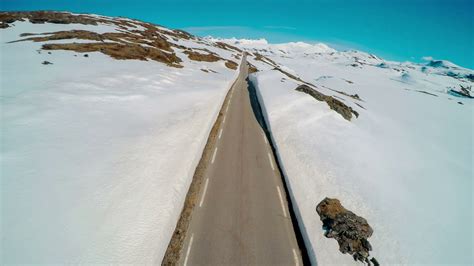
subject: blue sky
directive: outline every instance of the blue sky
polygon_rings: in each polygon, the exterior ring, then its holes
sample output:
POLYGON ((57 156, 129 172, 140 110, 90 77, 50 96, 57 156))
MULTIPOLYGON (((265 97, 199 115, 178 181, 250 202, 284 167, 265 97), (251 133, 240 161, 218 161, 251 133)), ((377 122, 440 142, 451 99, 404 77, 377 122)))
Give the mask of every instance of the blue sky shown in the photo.
POLYGON ((276 43, 289 41, 324 42, 338 49, 348 49, 352 48, 370 52, 391 60, 420 62, 422 57, 430 56, 436 59, 446 59, 462 66, 474 69, 474 0, 315 0, 311 1, 295 0, 265 0, 261 1, 235 0, 146 0, 139 1, 118 0, 1 0, 0 10, 63 10, 115 16, 125 16, 159 24, 169 27, 183 29, 198 35, 211 35, 219 37, 258 38, 265 38, 270 42, 276 43))

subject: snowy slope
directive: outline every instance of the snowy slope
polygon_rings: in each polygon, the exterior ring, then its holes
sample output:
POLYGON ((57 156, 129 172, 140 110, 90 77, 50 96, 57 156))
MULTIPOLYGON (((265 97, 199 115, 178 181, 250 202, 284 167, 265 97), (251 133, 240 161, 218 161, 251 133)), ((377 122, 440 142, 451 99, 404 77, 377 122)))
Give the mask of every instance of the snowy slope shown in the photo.
MULTIPOLYGON (((30 23, 28 19, 12 22, 8 28, 0 29, 1 93, 1 137, 2 253, 1 264, 14 263, 105 263, 160 264, 180 214, 184 199, 209 133, 228 88, 236 77, 237 71, 226 67, 224 59, 213 62, 195 61, 188 58, 184 51, 198 51, 204 53, 204 49, 218 53, 221 57, 239 62, 235 57, 239 52, 222 49, 204 40, 178 36, 172 31, 159 26, 151 30, 175 46, 170 49, 182 60, 179 67, 152 60, 119 60, 100 52, 83 52, 41 49, 44 43, 102 43, 102 41, 75 38, 35 42, 31 41, 8 43, 31 36, 47 36, 52 34, 19 36, 24 33, 48 33, 60 31, 80 30, 98 33, 144 31, 143 23, 131 20, 93 16, 84 17, 103 20, 96 25, 77 23, 68 24, 30 23), (53 63, 44 66, 44 60, 53 63), (124 26, 123 21, 130 23, 124 26)), ((138 44, 144 47, 154 47, 150 44, 138 44)))
POLYGON ((366 218, 375 231, 369 240, 374 250, 370 253, 382 264, 472 264, 473 162, 473 99, 452 96, 449 91, 473 85, 472 76, 474 72, 443 61, 431 61, 424 64, 389 62, 372 55, 357 51, 337 52, 331 49, 320 49, 325 45, 299 45, 299 49, 295 49, 295 44, 268 44, 261 40, 255 42, 231 39, 222 41, 238 46, 254 55, 247 58, 259 69, 251 78, 258 88, 262 102, 296 206, 296 210, 306 235, 312 261, 320 265, 341 264, 354 264, 352 256, 340 254, 336 240, 323 237, 322 224, 315 210, 316 205, 325 197, 339 198, 345 207, 366 218), (320 92, 334 97, 354 109, 360 115, 348 121, 326 104, 294 89, 304 81, 320 92), (360 99, 349 97, 356 94, 360 99))
POLYGON ((474 72, 445 61, 431 59, 425 64, 392 62, 358 51, 339 52, 323 44, 290 43, 286 44, 270 44, 264 40, 197 38, 186 33, 129 19, 65 13, 8 14, 0 12, 1 155, 0 159, 2 222, 2 263, 101 263, 160 264, 177 221, 193 174, 213 123, 227 91, 237 74, 235 64, 240 61, 241 49, 249 52, 248 61, 261 70, 250 77, 257 86, 272 133, 313 262, 320 264, 354 264, 352 257, 340 253, 335 239, 325 239, 315 207, 325 197, 337 197, 345 207, 366 218, 375 231, 369 240, 375 250, 371 254, 383 264, 472 264, 473 100, 458 93, 471 86, 474 72), (322 93, 340 100, 358 113, 348 121, 329 107, 295 88, 305 82, 322 93))

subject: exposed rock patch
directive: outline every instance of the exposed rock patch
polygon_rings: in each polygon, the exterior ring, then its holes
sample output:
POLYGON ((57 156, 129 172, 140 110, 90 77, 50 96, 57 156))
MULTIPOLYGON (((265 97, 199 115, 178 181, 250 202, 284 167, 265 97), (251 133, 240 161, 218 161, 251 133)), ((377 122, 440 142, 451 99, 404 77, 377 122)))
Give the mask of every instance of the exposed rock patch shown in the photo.
POLYGON ((272 70, 276 70, 284 74, 288 77, 294 80, 305 83, 306 84, 310 85, 311 84, 302 80, 298 77, 291 74, 285 71, 278 67, 276 67, 272 70))
POLYGON ((227 60, 225 63, 225 66, 230 69, 235 70, 237 69, 238 65, 237 63, 231 60, 227 60))
POLYGON ((76 39, 90 40, 99 41, 103 41, 105 38, 100 34, 93 32, 82 30, 72 30, 70 31, 63 31, 43 33, 22 33, 19 37, 28 37, 26 38, 9 42, 11 43, 27 41, 39 42, 43 42, 55 40, 76 39), (35 36, 33 37, 29 37, 27 36, 35 36))
POLYGON ((30 12, 0 12, 0 21, 2 24, 1 28, 8 28, 12 22, 29 20, 31 23, 36 24, 50 23, 57 24, 70 24, 72 23, 88 25, 96 25, 100 22, 106 21, 99 18, 86 15, 79 15, 63 12, 38 11, 34 11, 30 12))
POLYGON ((184 53, 188 55, 188 58, 195 61, 214 62, 221 60, 222 58, 217 55, 213 53, 209 53, 205 54, 189 50, 184 51, 184 53))
POLYGON ((249 63, 247 64, 249 64, 248 73, 251 74, 257 72, 258 72, 258 70, 253 64, 249 63))
POLYGON ((429 95, 433 96, 438 97, 438 95, 425 91, 421 90, 417 90, 417 92, 418 92, 429 95))
POLYGON ((278 64, 277 65, 274 61, 267 57, 258 53, 255 53, 255 60, 257 60, 263 62, 276 68, 277 68, 278 64))
POLYGON ((175 37, 181 38, 189 40, 189 39, 193 39, 194 36, 187 32, 182 30, 176 29, 172 31, 173 33, 172 35, 175 37))
POLYGON ((23 21, 28 19, 32 23, 56 23, 62 24, 77 23, 89 25, 97 25, 100 23, 117 25, 121 32, 109 32, 100 34, 95 32, 84 30, 76 30, 40 33, 24 33, 19 36, 24 37, 28 37, 13 42, 27 41, 40 42, 78 39, 82 40, 95 41, 95 43, 64 43, 58 44, 50 43, 42 45, 44 50, 67 50, 79 52, 100 52, 108 55, 116 59, 125 59, 152 60, 164 63, 173 67, 183 67, 179 64, 182 60, 175 54, 171 44, 167 40, 166 34, 183 38, 190 38, 188 33, 181 31, 166 31, 154 25, 137 21, 132 22, 124 19, 108 19, 86 15, 82 15, 60 12, 34 11, 36 12, 6 12, 0 13, 0 22, 8 24, 17 21, 23 21), (145 28, 144 30, 136 30, 137 26, 141 26, 145 28))
POLYGON ((359 101, 362 101, 358 94, 349 94, 343 91, 332 89, 328 87, 324 86, 321 87, 323 87, 338 93, 342 95, 346 96, 359 101))
MULTIPOLYGON (((50 43, 42 45, 44 50, 67 50, 79 52, 100 52, 108 55, 116 59, 154 60, 175 67, 182 67, 181 60, 175 53, 175 49, 182 49, 189 59, 196 61, 215 62, 223 59, 227 68, 236 69, 238 65, 234 62, 221 57, 217 54, 206 49, 198 48, 191 49, 169 41, 183 39, 192 39, 199 43, 207 44, 187 32, 180 30, 171 30, 152 24, 139 21, 120 18, 111 18, 81 14, 74 14, 65 12, 45 11, 35 11, 31 12, 0 12, 0 28, 7 28, 17 21, 28 21, 32 23, 78 24, 93 25, 105 24, 116 26, 118 32, 99 33, 85 30, 76 30, 40 33, 24 33, 19 36, 24 38, 13 42, 27 41, 40 42, 48 42, 58 40, 71 40, 71 42, 75 39, 92 41, 89 43, 50 43), (201 53, 194 50, 202 50, 206 53, 201 53)), ((218 42, 215 46, 221 49, 240 52, 239 48, 223 43, 218 42)))
POLYGON ((338 199, 325 198, 317 205, 316 210, 323 224, 324 234, 327 238, 332 238, 336 239, 339 245, 339 250, 344 254, 348 253, 353 256, 354 260, 364 262, 370 265, 371 261, 374 265, 378 265, 378 262, 373 258, 369 261, 369 252, 373 249, 367 239, 373 234, 373 230, 365 219, 344 208, 338 199))
POLYGON ((45 50, 66 50, 84 53, 96 52, 97 51, 105 54, 117 59, 123 60, 127 59, 146 60, 152 60, 165 63, 170 66, 179 68, 183 67, 178 63, 182 60, 173 53, 167 53, 162 51, 162 50, 150 47, 145 47, 135 44, 124 44, 109 42, 104 42, 102 43, 78 43, 56 44, 45 44, 41 47, 45 50))
POLYGON ((352 117, 353 113, 357 118, 359 114, 349 106, 348 106, 341 101, 331 96, 329 96, 325 95, 314 89, 308 86, 308 85, 303 84, 294 89, 297 91, 303 92, 310 95, 311 96, 319 101, 323 101, 327 103, 331 109, 337 112, 341 115, 347 120, 350 121, 352 117))
POLYGON ((215 45, 216 47, 227 50, 231 51, 235 51, 241 53, 242 53, 242 50, 234 46, 221 42, 216 42, 215 45))

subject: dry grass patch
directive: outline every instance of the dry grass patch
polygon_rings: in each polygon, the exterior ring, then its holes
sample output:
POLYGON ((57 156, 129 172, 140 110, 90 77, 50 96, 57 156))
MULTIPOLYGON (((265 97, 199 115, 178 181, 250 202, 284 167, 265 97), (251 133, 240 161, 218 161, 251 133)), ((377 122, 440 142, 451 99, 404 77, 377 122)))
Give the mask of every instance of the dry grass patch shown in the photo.
POLYGON ((225 63, 225 66, 230 69, 235 70, 237 69, 238 65, 237 63, 231 60, 227 60, 225 63))
POLYGON ((44 44, 42 48, 45 50, 68 50, 82 53, 89 52, 100 52, 110 56, 116 59, 125 60, 125 59, 148 60, 148 59, 165 63, 169 66, 181 68, 182 66, 180 65, 181 59, 174 54, 164 52, 156 48, 146 47, 136 44, 124 44, 108 42, 104 42, 102 43, 80 43, 58 44, 44 44))
POLYGON ((28 20, 32 23, 37 24, 49 23, 58 24, 70 24, 72 23, 88 25, 98 25, 99 22, 110 23, 107 20, 91 16, 85 15, 77 15, 63 12, 41 11, 33 11, 29 12, 0 12, 0 22, 2 23, 2 27, 6 28, 10 26, 9 24, 13 23, 17 21, 23 21, 28 20))
POLYGON ((188 55, 188 58, 195 61, 214 62, 221 60, 222 60, 222 58, 213 53, 204 54, 190 50, 187 50, 183 52, 187 55, 188 55))
POLYGON ((73 30, 69 31, 63 31, 43 33, 34 34, 32 33, 24 33, 19 36, 23 37, 30 36, 35 36, 37 37, 31 37, 14 41, 11 42, 11 43, 24 41, 43 42, 54 40, 75 39, 79 39, 99 41, 103 41, 104 39, 100 34, 93 32, 82 30, 73 30), (42 36, 36 36, 37 35, 44 35, 42 36))
POLYGON ((41 42, 59 40, 76 39, 97 41, 99 43, 80 43, 58 44, 47 44, 43 45, 43 49, 48 50, 69 50, 79 52, 101 52, 110 56, 116 59, 132 59, 145 60, 150 59, 156 61, 165 63, 170 66, 177 67, 183 67, 179 64, 181 60, 173 51, 170 44, 165 38, 158 34, 153 35, 149 32, 144 34, 150 38, 148 39, 140 35, 128 32, 116 33, 118 32, 112 32, 100 34, 94 32, 82 30, 73 30, 69 31, 64 31, 44 33, 38 34, 26 33, 19 35, 22 37, 29 37, 12 42, 28 41, 41 42), (143 46, 141 45, 147 45, 152 47, 143 46))

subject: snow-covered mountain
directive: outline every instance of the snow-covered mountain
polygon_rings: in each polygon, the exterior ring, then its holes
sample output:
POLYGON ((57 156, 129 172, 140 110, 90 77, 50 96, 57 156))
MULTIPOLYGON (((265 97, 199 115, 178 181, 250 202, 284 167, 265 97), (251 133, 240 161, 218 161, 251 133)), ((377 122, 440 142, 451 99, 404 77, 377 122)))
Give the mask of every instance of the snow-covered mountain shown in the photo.
POLYGON ((320 264, 354 263, 351 257, 340 253, 335 239, 325 239, 315 207, 325 197, 338 198, 344 206, 367 219, 375 232, 370 240, 374 249, 372 254, 382 264, 469 264, 473 262, 472 254, 473 98, 472 90, 474 71, 440 60, 430 60, 422 64, 389 61, 360 51, 337 51, 324 44, 291 43, 271 44, 264 40, 200 38, 184 32, 130 19, 56 12, 29 12, 25 13, 0 13, 1 162, 2 226, 2 263, 112 263, 157 264, 161 262, 181 211, 195 168, 228 89, 238 74, 236 69, 245 50, 254 72, 250 77, 256 88, 279 155, 312 262, 320 264), (310 89, 296 90, 302 83, 310 89))

